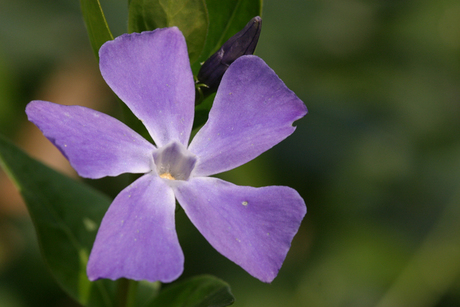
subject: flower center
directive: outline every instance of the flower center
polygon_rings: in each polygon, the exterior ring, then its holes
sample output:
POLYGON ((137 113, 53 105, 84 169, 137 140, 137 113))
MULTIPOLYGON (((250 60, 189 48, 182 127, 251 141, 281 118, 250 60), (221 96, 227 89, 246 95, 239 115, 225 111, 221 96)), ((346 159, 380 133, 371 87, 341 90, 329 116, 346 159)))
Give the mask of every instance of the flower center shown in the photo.
POLYGON ((169 173, 164 173, 159 175, 161 176, 159 177, 171 180, 175 180, 175 178, 169 173))
POLYGON ((172 142, 167 145, 160 148, 158 150, 154 155, 154 159, 157 172, 161 178, 172 180, 188 180, 197 160, 196 156, 190 152, 181 144, 176 142, 172 142))

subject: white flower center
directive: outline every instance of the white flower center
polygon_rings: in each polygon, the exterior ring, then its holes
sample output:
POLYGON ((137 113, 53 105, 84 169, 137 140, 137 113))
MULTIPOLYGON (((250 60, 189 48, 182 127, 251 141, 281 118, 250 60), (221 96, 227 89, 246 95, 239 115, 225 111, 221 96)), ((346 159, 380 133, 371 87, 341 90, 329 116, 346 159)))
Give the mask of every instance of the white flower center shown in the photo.
POLYGON ((160 148, 155 152, 154 157, 155 164, 157 172, 161 178, 172 180, 188 180, 193 170, 197 160, 196 156, 190 152, 181 144, 176 142, 172 142, 167 145, 160 148))

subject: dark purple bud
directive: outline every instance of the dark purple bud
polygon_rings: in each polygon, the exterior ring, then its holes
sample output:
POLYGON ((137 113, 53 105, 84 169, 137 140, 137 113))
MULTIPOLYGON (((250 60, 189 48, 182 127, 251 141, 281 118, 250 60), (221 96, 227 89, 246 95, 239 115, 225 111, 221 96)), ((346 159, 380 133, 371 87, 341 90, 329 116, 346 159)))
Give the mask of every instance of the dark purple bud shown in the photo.
POLYGON ((241 30, 224 43, 221 48, 208 59, 205 62, 202 66, 197 76, 196 99, 197 105, 205 98, 216 91, 227 68, 239 57, 243 55, 250 55, 254 53, 261 31, 262 21, 261 17, 256 16, 241 30))

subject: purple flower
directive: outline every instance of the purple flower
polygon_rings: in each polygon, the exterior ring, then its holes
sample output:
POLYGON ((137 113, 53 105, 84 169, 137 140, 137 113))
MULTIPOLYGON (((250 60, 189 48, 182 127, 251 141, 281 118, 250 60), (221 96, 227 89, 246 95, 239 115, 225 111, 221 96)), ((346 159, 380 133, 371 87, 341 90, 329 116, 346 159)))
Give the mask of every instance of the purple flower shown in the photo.
POLYGON ((250 55, 240 57, 229 67, 222 80, 207 122, 189 144, 194 114, 194 84, 184 37, 176 27, 140 33, 125 34, 103 45, 100 50, 100 68, 105 81, 143 123, 155 142, 154 146, 120 121, 102 113, 79 106, 63 106, 44 101, 32 101, 26 108, 27 116, 66 157, 81 177, 98 178, 126 173, 143 173, 141 177, 119 193, 104 216, 88 261, 87 273, 90 280, 105 278, 115 279, 123 277, 138 280, 171 282, 180 276, 183 270, 184 257, 176 234, 174 216, 176 198, 192 222, 215 249, 261 281, 270 282, 275 278, 306 212, 305 203, 298 193, 289 187, 273 186, 258 188, 239 186, 208 176, 230 170, 253 159, 288 136, 296 129, 291 124, 306 114, 307 108, 260 58, 250 55))

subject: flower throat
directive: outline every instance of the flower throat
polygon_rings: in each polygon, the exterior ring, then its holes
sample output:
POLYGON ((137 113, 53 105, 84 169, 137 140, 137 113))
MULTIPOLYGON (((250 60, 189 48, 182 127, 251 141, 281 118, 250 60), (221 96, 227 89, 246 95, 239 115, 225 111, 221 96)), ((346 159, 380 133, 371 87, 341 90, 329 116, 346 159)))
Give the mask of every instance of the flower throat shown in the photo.
POLYGON ((172 180, 188 180, 195 166, 197 159, 195 155, 190 152, 181 144, 177 142, 172 142, 160 148, 154 155, 154 159, 157 172, 161 178, 172 180))

